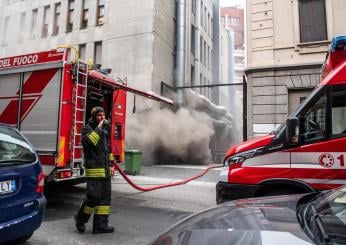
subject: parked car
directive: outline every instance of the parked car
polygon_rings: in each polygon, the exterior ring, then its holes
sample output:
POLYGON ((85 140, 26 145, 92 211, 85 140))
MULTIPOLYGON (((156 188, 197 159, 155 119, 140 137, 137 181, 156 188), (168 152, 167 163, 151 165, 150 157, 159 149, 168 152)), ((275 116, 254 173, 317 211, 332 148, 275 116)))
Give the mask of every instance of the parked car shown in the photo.
POLYGON ((242 245, 263 244, 297 245, 302 244, 346 244, 346 186, 340 188, 318 193, 299 194, 283 196, 267 197, 247 199, 241 199, 225 203, 215 207, 191 216, 178 223, 160 236, 151 244, 158 245, 170 245, 177 244, 194 245, 215 244, 219 245, 226 244, 242 245))
POLYGON ((30 238, 36 229, 40 227, 43 217, 46 201, 43 193, 44 183, 44 177, 39 160, 38 156, 33 147, 23 135, 16 129, 10 126, 4 124, 0 124, 0 243, 14 241, 17 243, 23 242, 30 238))

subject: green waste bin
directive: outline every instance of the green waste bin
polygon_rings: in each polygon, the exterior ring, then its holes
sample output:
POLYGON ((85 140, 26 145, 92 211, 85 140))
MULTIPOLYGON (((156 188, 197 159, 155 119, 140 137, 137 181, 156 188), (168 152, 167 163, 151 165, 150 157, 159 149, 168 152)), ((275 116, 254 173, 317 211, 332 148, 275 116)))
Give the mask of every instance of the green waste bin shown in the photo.
POLYGON ((125 173, 129 175, 136 175, 140 174, 141 160, 141 158, 142 152, 138 150, 129 150, 125 151, 125 173))

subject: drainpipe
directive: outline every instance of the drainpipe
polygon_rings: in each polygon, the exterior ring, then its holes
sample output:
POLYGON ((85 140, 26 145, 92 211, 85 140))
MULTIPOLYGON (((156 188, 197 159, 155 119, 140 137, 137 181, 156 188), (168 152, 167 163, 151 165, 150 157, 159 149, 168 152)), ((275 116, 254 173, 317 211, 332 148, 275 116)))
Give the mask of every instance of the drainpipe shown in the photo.
POLYGON ((234 59, 235 52, 234 47, 234 32, 232 29, 228 29, 227 31, 226 29, 228 36, 228 65, 229 63, 228 70, 228 83, 233 83, 234 81, 234 75, 235 69, 234 64, 235 66, 234 59))
MULTIPOLYGON (((212 76, 213 84, 217 84, 220 83, 220 28, 220 5, 219 0, 214 0, 213 10, 213 49, 212 66, 212 70, 213 78, 212 76)), ((218 105, 219 103, 219 88, 215 87, 212 91, 212 99, 213 103, 218 105)))
POLYGON ((200 44, 200 36, 201 23, 200 19, 201 11, 201 0, 196 0, 196 16, 195 14, 196 19, 195 24, 196 22, 195 31, 195 56, 194 60, 195 74, 194 73, 195 81, 195 85, 199 85, 201 84, 200 77, 200 44))
MULTIPOLYGON (((185 82, 185 29, 186 13, 185 15, 186 8, 186 4, 185 0, 177 0, 177 34, 176 55, 176 87, 179 87, 184 86, 185 82)), ((177 101, 178 105, 182 105, 183 103, 183 94, 182 90, 178 90, 177 93, 177 101)))

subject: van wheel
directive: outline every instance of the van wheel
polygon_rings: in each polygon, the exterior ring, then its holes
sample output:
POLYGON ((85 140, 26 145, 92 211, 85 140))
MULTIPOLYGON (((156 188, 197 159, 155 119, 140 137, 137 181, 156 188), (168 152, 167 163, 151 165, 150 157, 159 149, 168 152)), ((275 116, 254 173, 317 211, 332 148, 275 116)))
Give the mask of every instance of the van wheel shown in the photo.
POLYGON ((32 237, 33 233, 26 235, 10 242, 9 244, 14 244, 12 245, 17 244, 22 244, 26 242, 26 241, 32 237))
POLYGON ((299 192, 292 190, 294 189, 279 190, 281 189, 270 189, 268 190, 263 193, 263 196, 272 196, 285 195, 296 194, 299 192))
POLYGON ((287 195, 303 193, 306 192, 301 189, 294 188, 287 186, 280 186, 272 187, 272 188, 268 186, 268 187, 258 190, 255 195, 257 197, 270 196, 287 195))

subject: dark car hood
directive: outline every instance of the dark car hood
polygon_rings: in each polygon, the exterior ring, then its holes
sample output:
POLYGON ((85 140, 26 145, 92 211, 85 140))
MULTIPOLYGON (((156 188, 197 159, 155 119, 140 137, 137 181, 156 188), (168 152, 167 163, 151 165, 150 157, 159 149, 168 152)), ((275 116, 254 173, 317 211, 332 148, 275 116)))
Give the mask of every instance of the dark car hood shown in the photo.
POLYGON ((306 235, 299 224, 296 214, 296 206, 299 199, 302 195, 261 198, 246 199, 229 202, 207 210, 187 218, 176 225, 159 237, 153 244, 194 244, 198 245, 209 244, 239 244, 243 245, 266 244, 293 245, 304 244, 311 244, 312 242, 306 235))

